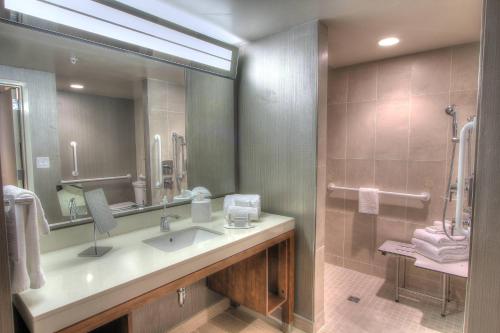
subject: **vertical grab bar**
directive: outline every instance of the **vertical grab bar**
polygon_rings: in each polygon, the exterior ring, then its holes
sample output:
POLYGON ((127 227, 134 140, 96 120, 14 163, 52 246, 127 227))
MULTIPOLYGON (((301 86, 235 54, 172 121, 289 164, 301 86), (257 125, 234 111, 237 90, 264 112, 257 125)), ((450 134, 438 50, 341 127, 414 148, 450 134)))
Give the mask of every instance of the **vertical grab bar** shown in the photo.
POLYGON ((77 176, 79 175, 78 167, 77 150, 77 142, 75 141, 71 141, 70 144, 71 148, 72 146, 73 154, 73 167, 72 176, 76 177, 77 176))
POLYGON ((182 138, 181 147, 181 151, 182 167, 183 179, 187 174, 187 167, 186 152, 186 148, 187 144, 184 137, 180 137, 182 138))
POLYGON ((156 146, 157 159, 156 164, 156 169, 157 167, 156 174, 156 184, 155 184, 157 188, 160 188, 162 184, 162 170, 161 145, 161 136, 157 133, 154 137, 154 139, 156 146))
POLYGON ((455 212, 455 226, 457 234, 469 236, 470 231, 465 229, 462 224, 463 202, 464 189, 465 185, 464 172, 465 147, 466 137, 467 131, 471 129, 475 129, 476 123, 476 119, 466 123, 460 132, 460 137, 459 156, 458 161, 457 184, 457 194, 455 212))

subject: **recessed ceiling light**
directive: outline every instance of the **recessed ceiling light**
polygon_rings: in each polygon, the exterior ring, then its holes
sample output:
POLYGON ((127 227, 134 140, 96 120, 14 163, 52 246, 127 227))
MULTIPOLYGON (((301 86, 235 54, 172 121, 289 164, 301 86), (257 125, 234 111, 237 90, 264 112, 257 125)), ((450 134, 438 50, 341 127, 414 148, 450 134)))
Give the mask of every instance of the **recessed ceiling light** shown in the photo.
POLYGON ((70 87, 73 89, 83 89, 84 87, 84 85, 80 84, 73 83, 75 84, 70 84, 70 87))
POLYGON ((394 37, 390 37, 382 39, 381 39, 378 43, 379 46, 384 47, 392 46, 397 44, 401 41, 398 38, 394 37))

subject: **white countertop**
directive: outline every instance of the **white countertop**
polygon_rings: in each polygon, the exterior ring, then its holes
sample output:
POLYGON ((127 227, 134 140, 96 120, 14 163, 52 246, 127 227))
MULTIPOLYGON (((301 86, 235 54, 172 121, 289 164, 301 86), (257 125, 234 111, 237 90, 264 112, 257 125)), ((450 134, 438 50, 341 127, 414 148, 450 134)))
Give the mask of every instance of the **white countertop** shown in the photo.
MULTIPOLYGON (((213 222, 198 225, 224 234, 210 240, 184 248, 175 252, 164 252, 144 243, 143 240, 162 234, 157 226, 140 230, 98 241, 98 246, 113 246, 113 249, 101 258, 81 258, 77 256, 79 252, 89 247, 90 243, 71 247, 47 253, 42 255, 42 264, 47 280, 46 286, 37 290, 29 290, 14 296, 14 302, 32 333, 54 332, 184 276, 286 232, 294 229, 294 222, 293 218, 263 213, 260 221, 255 223, 256 227, 249 229, 224 229, 224 214, 220 211, 213 214, 213 222)), ((184 229, 194 225, 189 218, 171 223, 171 231, 184 229)))

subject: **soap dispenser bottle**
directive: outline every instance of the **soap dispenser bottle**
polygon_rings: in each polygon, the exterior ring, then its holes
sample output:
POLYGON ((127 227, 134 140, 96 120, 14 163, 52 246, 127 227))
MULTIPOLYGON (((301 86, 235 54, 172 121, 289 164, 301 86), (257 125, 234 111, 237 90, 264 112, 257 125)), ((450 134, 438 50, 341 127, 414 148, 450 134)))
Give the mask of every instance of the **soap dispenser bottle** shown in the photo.
POLYGON ((196 197, 192 200, 191 205, 191 215, 193 223, 206 223, 211 221, 212 208, 211 207, 211 199, 204 197, 202 193, 198 193, 196 197))

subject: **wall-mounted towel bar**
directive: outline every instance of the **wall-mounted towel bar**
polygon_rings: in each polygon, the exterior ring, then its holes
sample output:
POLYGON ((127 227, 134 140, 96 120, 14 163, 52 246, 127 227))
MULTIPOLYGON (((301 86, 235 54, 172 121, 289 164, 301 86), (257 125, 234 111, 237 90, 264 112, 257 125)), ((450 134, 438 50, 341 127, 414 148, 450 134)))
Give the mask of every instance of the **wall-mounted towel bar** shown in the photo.
MULTIPOLYGON (((33 203, 33 198, 20 198, 15 200, 15 204, 25 205, 29 205, 29 204, 33 203)), ((4 206, 9 206, 10 204, 10 200, 6 199, 4 199, 4 206)))
POLYGON ((63 185, 76 184, 82 183, 97 182, 107 181, 122 180, 132 180, 132 175, 128 174, 124 176, 105 177, 97 178, 80 179, 64 180, 63 179, 60 183, 63 185))
MULTIPOLYGON (((413 194, 396 192, 380 191, 379 192, 380 194, 394 196, 408 198, 413 199, 417 199, 423 201, 429 201, 431 196, 429 192, 423 192, 419 194, 413 194)), ((353 188, 337 186, 333 183, 329 183, 327 187, 329 191, 338 190, 343 190, 348 191, 357 192, 360 190, 357 188, 353 188)))

